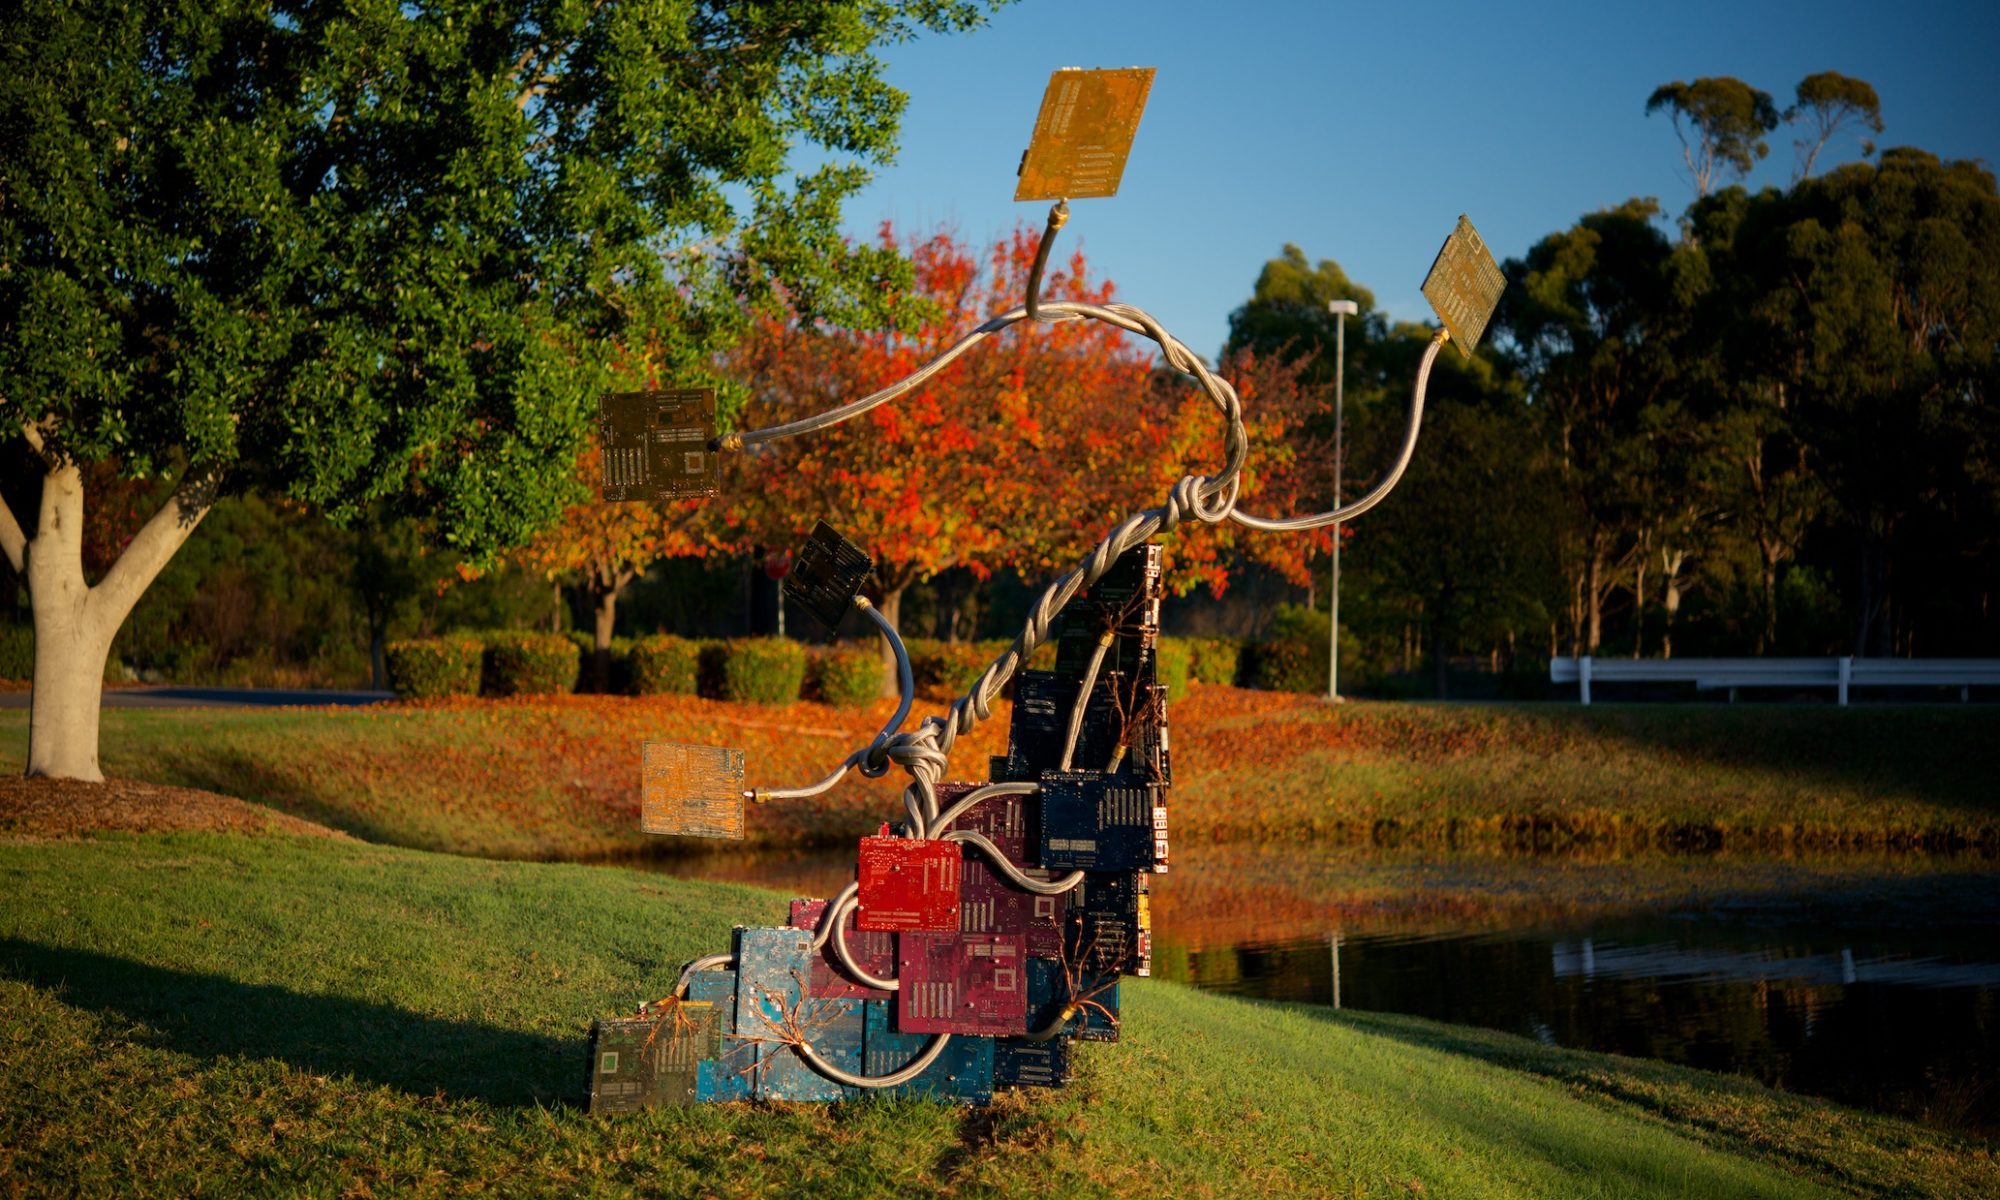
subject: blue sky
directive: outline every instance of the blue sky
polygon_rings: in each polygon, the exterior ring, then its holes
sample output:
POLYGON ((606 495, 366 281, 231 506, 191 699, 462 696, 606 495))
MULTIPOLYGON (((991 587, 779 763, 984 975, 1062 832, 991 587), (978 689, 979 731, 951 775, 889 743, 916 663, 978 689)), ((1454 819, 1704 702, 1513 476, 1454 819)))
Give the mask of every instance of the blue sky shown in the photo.
MULTIPOLYGON (((910 94, 898 160, 846 209, 851 233, 867 237, 885 217, 914 232, 946 227, 979 243, 1045 216, 1047 205, 1012 202, 1013 174, 1050 71, 1061 66, 1156 66, 1159 72, 1118 197, 1075 202, 1063 249, 1079 238, 1095 269, 1118 282, 1121 298, 1151 310, 1195 350, 1213 356, 1226 336, 1228 313, 1247 298, 1261 263, 1294 241, 1313 259, 1334 258, 1397 318, 1429 317, 1418 287, 1435 251, 1461 211, 1470 216, 1499 256, 1520 255, 1539 237, 1631 196, 1656 196, 1675 214, 1693 197, 1669 120, 1644 115, 1644 99, 1662 81, 1733 74, 1787 102, 1801 77, 1827 68, 1869 80, 1882 95, 1886 145, 1916 145, 1948 157, 2000 162, 2000 4, 1699 3, 1634 5, 1561 3, 1385 5, 1021 0, 970 34, 888 48, 889 80, 910 94)), ((1780 128, 1751 183, 1786 183, 1792 174, 1792 131, 1780 128)), ((1822 167, 1859 155, 1851 140, 1822 155, 1822 167)))

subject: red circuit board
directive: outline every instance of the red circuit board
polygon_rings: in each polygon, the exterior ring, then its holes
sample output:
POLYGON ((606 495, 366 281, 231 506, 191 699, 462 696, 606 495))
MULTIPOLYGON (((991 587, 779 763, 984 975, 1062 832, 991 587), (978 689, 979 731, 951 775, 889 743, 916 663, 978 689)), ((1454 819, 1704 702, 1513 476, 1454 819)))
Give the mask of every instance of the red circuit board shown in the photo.
MULTIPOLYGON (((1061 952, 1062 927, 1069 907, 1069 895, 1043 896, 1020 889, 994 871, 981 852, 968 847, 961 886, 960 931, 970 933, 1018 933, 1023 935, 1028 955, 1054 957, 1061 952)), ((1029 868, 1025 873, 1043 880, 1053 873, 1029 868)))
MULTIPOLYGON (((837 958, 831 938, 812 961, 809 994, 816 998, 889 999, 891 992, 865 986, 852 980, 837 958)), ((858 930, 850 922, 846 940, 853 958, 862 969, 878 978, 893 978, 896 967, 894 936, 888 933, 858 930)), ((822 899, 796 899, 791 902, 789 923, 792 927, 816 932, 828 902, 822 899)))
POLYGON ((961 849, 956 842, 876 836, 861 839, 858 862, 858 899, 857 928, 872 931, 957 931, 960 920, 961 849))
MULTIPOLYGON (((1030 833, 1029 818, 1033 797, 1014 794, 986 797, 954 820, 949 830, 981 833, 1002 846, 1017 863, 1027 863, 1019 851, 1030 833)), ((938 784, 936 790, 940 812, 949 808, 970 791, 989 785, 982 783, 952 782, 938 784)))
POLYGON ((899 935, 897 1025, 899 1032, 971 1034, 1000 1036, 1026 1033, 1027 995, 1026 956, 1022 937, 1018 934, 910 933, 899 935))

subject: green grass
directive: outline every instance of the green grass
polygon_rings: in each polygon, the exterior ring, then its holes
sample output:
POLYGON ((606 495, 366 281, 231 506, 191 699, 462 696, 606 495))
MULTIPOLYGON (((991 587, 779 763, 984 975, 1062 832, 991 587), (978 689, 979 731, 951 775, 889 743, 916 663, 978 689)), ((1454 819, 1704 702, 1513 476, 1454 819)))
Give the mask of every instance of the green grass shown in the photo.
MULTIPOLYGON (((1333 711, 1312 698, 1199 686, 1172 710, 1176 780, 1170 805, 1177 838, 1473 845, 1608 843, 1624 845, 1814 847, 2000 844, 2000 706, 1635 706, 1351 704, 1333 711)), ((104 713, 102 756, 107 773, 243 796, 378 842, 493 857, 571 860, 656 851, 663 844, 636 831, 640 747, 647 738, 743 747, 752 787, 808 783, 871 735, 889 709, 846 710, 806 703, 774 708, 685 698, 570 698, 363 710, 110 709, 104 713)), ((899 812, 900 771, 878 781, 851 778, 823 797, 751 807, 749 845, 842 843, 899 812)), ((1005 749, 1006 706, 960 741, 954 755, 954 776, 984 779, 986 755, 1005 749)), ((26 753, 26 713, 0 712, 0 771, 18 770, 26 753)))
POLYGON ((1084 1047, 1074 1087, 973 1112, 922 1102, 866 1102, 830 1107, 710 1106, 601 1121, 578 1111, 587 1022, 661 991, 678 960, 724 944, 731 924, 776 919, 783 901, 771 893, 600 868, 483 861, 354 843, 198 835, 0 843, 0 1191, 131 1196, 270 1195, 1012 1195, 1745 1196, 1993 1194, 2000 1185, 1991 1147, 1734 1080, 1405 1019, 1250 1003, 1155 983, 1130 984, 1123 1043, 1084 1047))

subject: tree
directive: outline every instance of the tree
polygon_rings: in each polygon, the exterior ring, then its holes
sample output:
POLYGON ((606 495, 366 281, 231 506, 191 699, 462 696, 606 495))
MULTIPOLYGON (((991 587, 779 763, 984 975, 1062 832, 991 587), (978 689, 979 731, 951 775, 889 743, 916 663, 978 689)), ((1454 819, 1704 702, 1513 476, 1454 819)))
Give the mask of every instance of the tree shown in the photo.
POLYGON ((1230 334, 1222 355, 1225 362, 1247 350, 1265 359, 1277 357, 1298 363, 1301 385, 1331 390, 1336 363, 1337 317, 1328 310, 1331 300, 1354 300, 1359 312, 1346 322, 1345 339, 1350 401, 1367 405, 1375 389, 1374 348, 1389 335, 1389 325, 1370 290, 1350 280, 1338 263, 1328 258, 1311 265, 1298 245, 1286 244, 1279 258, 1266 261, 1255 283, 1251 299, 1230 315, 1230 334))
POLYGON ((1780 117, 1771 96, 1733 77, 1722 76, 1663 84, 1650 95, 1645 108, 1648 115, 1663 109, 1669 112, 1697 197, 1704 197, 1728 174, 1743 176, 1769 152, 1765 137, 1778 126, 1780 117))
MULTIPOLYGON (((1358 572, 1369 610, 1402 600, 1404 610, 1421 614, 1431 652, 1435 696, 1448 696, 1448 659, 1459 648, 1511 643, 1516 632, 1547 625, 1558 567, 1556 556, 1562 497, 1550 455, 1535 443, 1533 415, 1496 383, 1491 363, 1476 361, 1473 371, 1441 370, 1425 418, 1423 447, 1394 497, 1358 522, 1357 542, 1367 548, 1358 572)), ((1428 329, 1406 327, 1413 336, 1428 341, 1428 329)))
MULTIPOLYGON (((1095 320, 1016 325, 993 336, 891 404, 812 436, 756 446, 737 461, 721 537, 750 545, 794 545, 823 517, 875 558, 882 613, 897 622, 905 589, 950 568, 966 567, 982 578, 1005 566, 1032 572, 1068 563, 1124 513, 1165 493, 1166 461, 1182 449, 1175 419, 1180 399, 1156 400, 1146 354, 1119 330, 1095 320)), ((742 420, 756 428, 823 411, 904 378, 992 314, 1018 305, 1035 249, 1034 238, 1019 231, 980 257, 946 234, 908 245, 916 279, 913 295, 931 314, 914 333, 842 328, 797 317, 765 320, 734 361, 752 389, 742 420)), ((1079 251, 1045 280, 1049 298, 1104 303, 1114 294, 1110 283, 1092 279, 1079 251)))
MULTIPOLYGON (((1809 75, 1796 86, 1796 104, 1784 114, 1786 121, 1804 120, 1809 123, 1808 135, 1795 141, 1799 161, 1792 182, 1811 177, 1817 157, 1836 134, 1849 127, 1860 126, 1879 136, 1884 129, 1877 92, 1867 82, 1830 71, 1809 75)), ((1863 156, 1873 154, 1874 143, 1865 137, 1862 141, 1863 156)))
MULTIPOLYGON (((756 545, 791 545, 824 516, 874 555, 883 612, 895 621, 907 587, 950 567, 967 567, 983 578, 1004 565, 1039 565, 1061 535, 1084 522, 1101 489, 1055 487, 1066 464, 1093 469, 1092 479, 1129 473, 1131 460, 1119 445, 1125 406, 1145 393, 1148 366, 1116 330, 1096 322, 1069 321, 1035 327, 1018 324, 961 357, 907 396, 816 436, 771 444, 743 461, 745 502, 724 515, 756 545)), ((990 249, 986 261, 945 233, 907 246, 916 274, 911 294, 929 313, 915 332, 841 328, 796 317, 765 320, 740 360, 754 390, 744 420, 757 427, 824 410, 905 377, 993 313, 1018 304, 1035 248, 1033 237, 1019 232, 990 249)), ((1111 286, 1090 280, 1080 251, 1044 281, 1051 299, 1107 302, 1111 286)), ((895 244, 894 231, 884 226, 882 244, 895 244)))
POLYGON ((1653 411, 1675 400, 1679 370, 1675 342, 1687 320, 1679 253, 1652 222, 1659 206, 1652 200, 1631 200, 1619 207, 1585 216, 1575 227, 1539 240, 1524 258, 1503 265, 1509 281, 1494 323, 1512 368, 1525 380, 1555 455, 1557 474, 1575 518, 1564 555, 1570 583, 1572 640, 1581 653, 1596 653, 1602 642, 1605 603, 1647 549, 1640 536, 1663 500, 1646 471, 1653 411))
MULTIPOLYGON (((1851 163, 1766 200, 1739 235, 1739 255, 1755 266, 1767 327, 1786 331, 1797 356, 1784 377, 1795 390, 1795 422, 1839 516, 1855 588, 1853 646, 1855 654, 1913 653, 1917 596, 1991 595, 1995 515, 2000 512, 2000 413, 1992 399, 2000 332, 2000 197, 1993 174, 1977 162, 1945 162, 1922 150, 1887 150, 1877 164, 1851 163)), ((1974 629, 1953 630, 1947 622, 1935 633, 1932 653, 1972 640, 1974 629)))
MULTIPOLYGON (((1401 431, 1403 405, 1415 363, 1396 348, 1390 325, 1369 289, 1350 279, 1334 259, 1310 263, 1299 246, 1288 244, 1261 268, 1250 300, 1233 312, 1223 361, 1234 369, 1282 373, 1268 377, 1264 398, 1246 408, 1246 421, 1276 420, 1258 437, 1250 483, 1274 488, 1286 498, 1246 495, 1247 507, 1261 513, 1322 511, 1332 504, 1335 450, 1344 457, 1343 496, 1350 499, 1370 486, 1371 463, 1386 462, 1401 431), (1341 430, 1334 429, 1334 391, 1340 319, 1327 306, 1340 299, 1355 301, 1358 313, 1345 321, 1345 386, 1341 430)), ((1312 588, 1311 556, 1331 552, 1331 531, 1317 531, 1302 538, 1251 538, 1247 557, 1277 569, 1289 582, 1312 588)), ((1234 529, 1220 535, 1233 540, 1234 529)))
MULTIPOLYGON (((591 601, 594 618, 593 686, 599 693, 610 690, 609 657, 619 597, 632 580, 661 558, 704 555, 711 545, 703 532, 705 508, 700 501, 598 503, 593 500, 567 506, 560 521, 509 555, 517 563, 551 581, 567 577, 579 579, 591 601)), ((578 458, 577 476, 587 494, 595 494, 601 479, 600 455, 592 444, 578 458)))
POLYGON ((97 780, 98 685, 111 636, 223 490, 257 487, 350 520, 377 503, 425 514, 436 538, 479 561, 545 527, 575 495, 571 473, 593 394, 617 380, 607 346, 654 344, 669 378, 698 383, 759 304, 865 324, 893 319, 883 300, 908 273, 889 246, 847 246, 837 234, 840 205, 892 151, 903 96, 883 81, 874 45, 974 23, 978 6, 941 0, 610 5, 548 0, 485 4, 324 6, 267 0, 29 1, 0 14, 0 324, 0 426, 26 441, 40 485, 5 493, 0 548, 28 582, 37 633, 28 773, 97 780), (174 479, 169 496, 94 584, 80 561, 85 466, 110 461, 127 477, 174 479), (799 142, 825 149, 829 162, 785 187, 786 155, 799 142))

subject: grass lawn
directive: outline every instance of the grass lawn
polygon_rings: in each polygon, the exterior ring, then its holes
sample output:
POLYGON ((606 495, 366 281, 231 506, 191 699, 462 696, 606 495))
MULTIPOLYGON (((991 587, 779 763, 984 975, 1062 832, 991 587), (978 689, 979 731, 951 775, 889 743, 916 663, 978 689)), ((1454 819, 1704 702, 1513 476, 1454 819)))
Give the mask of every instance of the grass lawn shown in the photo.
POLYGON ((1076 1085, 973 1112, 921 1102, 866 1102, 835 1107, 715 1106, 596 1121, 578 1110, 587 1022, 662 990, 678 960, 723 945, 731 924, 776 919, 783 901, 772 893, 605 868, 484 861, 346 841, 277 835, 175 834, 0 842, 0 1192, 150 1196, 297 1194, 1019 1195, 1956 1196, 2000 1193, 1993 1147, 1730 1079, 1405 1019, 1244 1002, 1153 982, 1130 986, 1123 1043, 1083 1047, 1076 1085))
MULTIPOLYGON (((1522 841, 1836 847, 1914 842, 2000 845, 2000 709, 1990 706, 1639 706, 1350 704, 1333 710, 1308 697, 1198 686, 1171 711, 1176 780, 1170 802, 1179 839, 1379 841, 1491 845, 1522 841)), ((350 709, 105 711, 102 748, 107 773, 250 798, 378 842, 488 856, 536 859, 594 858, 661 848, 636 830, 640 746, 648 738, 743 747, 751 786, 809 783, 874 731, 889 709, 840 710, 807 703, 771 708, 696 699, 564 698, 350 709)), ((851 779, 821 798, 753 807, 751 844, 822 844, 849 839, 898 814, 899 771, 879 781, 851 779)), ((1005 748, 1005 705, 954 749, 955 776, 984 779, 986 756, 1005 748)), ((18 772, 26 754, 26 712, 0 712, 0 772, 18 772)))

